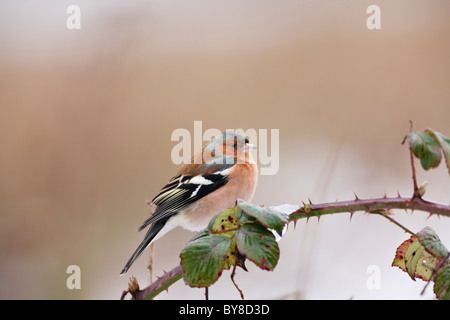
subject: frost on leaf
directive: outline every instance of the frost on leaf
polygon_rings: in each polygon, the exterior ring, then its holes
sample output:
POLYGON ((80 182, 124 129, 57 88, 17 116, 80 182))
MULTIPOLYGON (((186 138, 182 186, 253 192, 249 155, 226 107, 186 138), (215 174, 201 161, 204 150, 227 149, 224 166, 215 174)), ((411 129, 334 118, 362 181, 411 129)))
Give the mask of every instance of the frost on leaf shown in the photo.
POLYGON ((239 208, 247 215, 253 217, 261 224, 266 228, 274 229, 281 237, 282 231, 285 225, 288 221, 288 216, 275 210, 271 208, 267 208, 252 204, 239 199, 238 204, 239 208))

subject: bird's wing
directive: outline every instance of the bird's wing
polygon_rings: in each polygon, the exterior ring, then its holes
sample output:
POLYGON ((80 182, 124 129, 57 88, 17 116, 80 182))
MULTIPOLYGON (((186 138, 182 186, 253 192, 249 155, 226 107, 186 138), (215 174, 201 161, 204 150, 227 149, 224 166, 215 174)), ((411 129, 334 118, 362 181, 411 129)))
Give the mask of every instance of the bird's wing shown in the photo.
POLYGON ((228 174, 231 168, 227 168, 227 169, 215 172, 216 173, 191 176, 181 175, 175 177, 165 186, 161 190, 152 201, 156 208, 153 214, 147 219, 144 222, 139 229, 139 231, 151 224, 162 219, 168 218, 202 198, 220 188, 224 186, 228 181, 228 174))
POLYGON ((228 182, 228 177, 229 169, 225 169, 211 174, 190 176, 184 175, 179 175, 171 179, 169 183, 165 186, 161 190, 151 202, 157 207, 154 212, 143 224, 139 229, 139 231, 151 224, 143 240, 130 258, 121 272, 121 275, 126 273, 135 260, 140 256, 155 237, 165 225, 169 218, 175 214, 180 210, 187 207, 207 195, 213 192, 223 186, 228 182))

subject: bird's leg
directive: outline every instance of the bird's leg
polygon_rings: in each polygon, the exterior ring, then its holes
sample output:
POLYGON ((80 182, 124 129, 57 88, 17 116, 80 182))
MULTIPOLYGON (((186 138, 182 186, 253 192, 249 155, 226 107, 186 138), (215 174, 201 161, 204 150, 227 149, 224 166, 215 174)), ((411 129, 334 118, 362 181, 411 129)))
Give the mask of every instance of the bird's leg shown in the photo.
MULTIPOLYGON (((154 252, 154 243, 151 243, 148 249, 149 249, 149 262, 147 267, 149 271, 149 283, 151 284, 153 281, 153 270, 154 252)), ((151 211, 151 201, 147 200, 146 203, 148 207, 149 211, 151 211)))
POLYGON ((153 270, 154 252, 154 243, 151 243, 149 246, 149 262, 147 267, 149 271, 149 282, 152 283, 153 281, 153 270))

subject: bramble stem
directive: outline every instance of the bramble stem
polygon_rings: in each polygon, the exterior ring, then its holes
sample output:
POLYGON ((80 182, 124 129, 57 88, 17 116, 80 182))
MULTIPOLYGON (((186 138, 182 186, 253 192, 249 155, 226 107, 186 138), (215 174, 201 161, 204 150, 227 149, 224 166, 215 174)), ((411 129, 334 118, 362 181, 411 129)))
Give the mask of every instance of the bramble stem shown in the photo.
POLYGON ((410 198, 404 198, 399 196, 394 198, 382 197, 384 198, 366 199, 362 199, 356 198, 355 200, 347 201, 341 201, 318 204, 306 204, 289 215, 289 221, 295 221, 299 219, 325 215, 344 212, 350 212, 351 214, 357 211, 364 211, 370 213, 377 213, 376 210, 388 209, 405 209, 418 210, 428 212, 431 214, 435 214, 450 217, 450 206, 429 202, 418 197, 410 198))
POLYGON ((388 215, 380 213, 379 213, 381 216, 387 219, 402 229, 406 232, 412 235, 415 235, 415 233, 414 233, 398 222, 394 219, 388 215))
MULTIPOLYGON (((401 209, 419 210, 442 216, 450 217, 450 206, 429 202, 418 197, 408 198, 404 198, 399 196, 392 198, 385 197, 373 199, 362 199, 356 198, 355 200, 334 202, 318 204, 305 204, 300 208, 289 214, 289 221, 294 221, 305 218, 308 219, 315 216, 318 217, 330 214, 348 212, 353 213, 359 211, 363 211, 374 214, 379 214, 388 219, 392 222, 397 224, 390 216, 380 213, 380 210, 401 209)), ((143 299, 152 299, 162 291, 167 289, 171 285, 182 278, 182 269, 180 264, 178 266, 166 273, 144 289, 134 292, 130 292, 134 299, 138 300, 143 299)), ((400 225, 403 230, 412 234, 412 232, 400 225)))
POLYGON ((241 299, 244 300, 244 296, 243 292, 239 287, 235 281, 234 278, 236 273, 236 269, 237 265, 234 265, 231 275, 232 276, 230 276, 233 283, 235 287, 238 291, 240 294, 241 299))
POLYGON ((162 276, 148 286, 142 290, 132 291, 134 292, 128 291, 132 295, 132 299, 137 300, 148 300, 152 299, 158 295, 158 294, 164 290, 168 290, 169 287, 180 279, 182 278, 182 269, 180 264, 173 269, 171 271, 167 272, 162 276))
MULTIPOLYGON (((419 193, 419 189, 417 183, 416 172, 414 162, 414 155, 412 150, 410 146, 409 149, 410 157, 411 171, 412 169, 413 188, 413 197, 420 197, 419 193)), ((410 120, 410 133, 412 133, 413 129, 413 121, 410 120)), ((406 139, 406 136, 405 138, 402 143, 402 144, 405 143, 406 139)))

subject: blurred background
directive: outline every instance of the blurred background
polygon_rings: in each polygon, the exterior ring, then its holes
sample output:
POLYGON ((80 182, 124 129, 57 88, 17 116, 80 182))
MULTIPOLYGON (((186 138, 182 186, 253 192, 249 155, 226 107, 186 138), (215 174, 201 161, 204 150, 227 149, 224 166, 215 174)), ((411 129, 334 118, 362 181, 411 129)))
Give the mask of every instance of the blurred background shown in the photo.
MULTIPOLYGON (((416 131, 431 128, 449 136, 450 102, 450 2, 446 0, 421 1, 305 0, 128 1, 106 0, 50 1, 0 0, 0 299, 118 299, 127 286, 129 274, 135 275, 143 288, 148 284, 147 255, 143 255, 124 278, 118 274, 144 235, 136 230, 147 216, 146 204, 178 170, 169 157, 176 143, 170 140, 173 130, 183 127, 193 133, 194 121, 202 121, 203 129, 279 129, 279 169, 276 175, 261 175, 253 203, 269 206, 311 200, 316 203, 352 199, 355 191, 362 198, 413 194, 408 149, 400 143, 409 130, 409 119, 414 121, 416 131), (366 8, 373 3, 381 8, 381 30, 368 30, 366 8), (81 30, 69 30, 66 25, 68 6, 75 4, 81 9, 81 30), (81 272, 81 289, 69 290, 66 285, 68 265, 79 265, 81 272)), ((410 236, 384 218, 357 213, 350 222, 349 214, 338 214, 293 224, 280 242, 281 256, 274 272, 261 271, 247 261, 248 273, 239 269, 235 279, 248 299, 434 299, 431 285, 421 297, 425 281, 412 281, 407 274, 391 266, 397 247, 410 236), (378 270, 379 287, 368 286, 373 270, 378 270)), ((157 241, 154 268, 157 276, 173 268, 179 261, 179 253, 194 233, 178 229, 157 241)), ((416 233, 427 225, 433 228, 450 249, 450 220, 418 212, 397 211, 394 218, 416 233)), ((418 169, 418 182, 430 181, 425 199, 445 204, 450 203, 450 182, 444 165, 429 172, 418 169)), ((203 290, 187 288, 181 280, 156 298, 161 299, 204 299, 203 290)), ((210 289, 210 299, 241 299, 229 278, 229 270, 210 289)))

